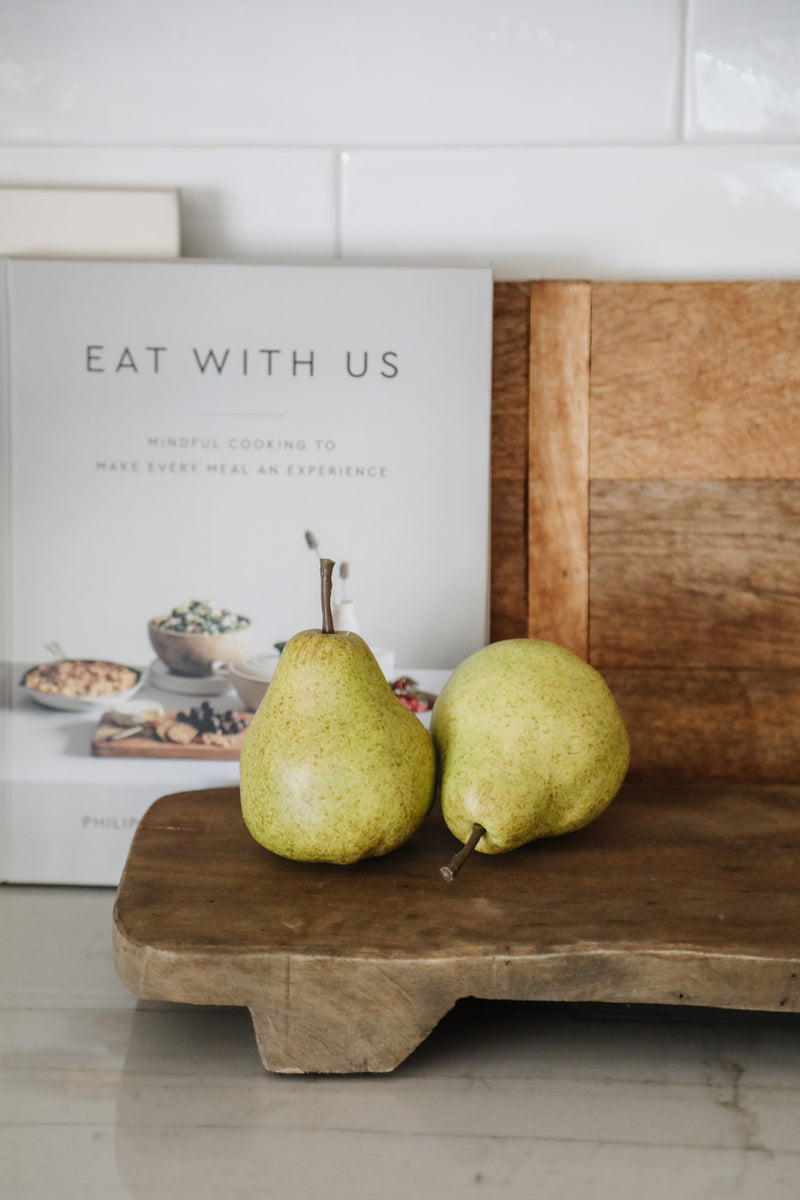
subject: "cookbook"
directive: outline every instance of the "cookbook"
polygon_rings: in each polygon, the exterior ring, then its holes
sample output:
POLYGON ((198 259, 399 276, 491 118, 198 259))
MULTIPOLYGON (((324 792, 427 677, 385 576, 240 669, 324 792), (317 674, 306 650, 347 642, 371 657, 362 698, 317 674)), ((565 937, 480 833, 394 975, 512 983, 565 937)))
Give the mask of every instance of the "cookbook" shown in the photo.
POLYGON ((236 690, 226 660, 271 664, 294 631, 319 625, 319 558, 333 558, 335 610, 365 637, 388 672, 445 673, 487 640, 492 274, 485 266, 236 263, 208 261, 73 261, 4 259, 0 300, 2 457, 2 815, 0 876, 4 881, 116 885, 138 818, 163 793, 238 782, 237 744, 254 701, 236 690), (154 639, 153 623, 177 630, 189 613, 211 637, 237 624, 246 630, 246 644, 223 639, 203 678, 184 673, 154 639), (124 722, 139 722, 129 742, 124 722))

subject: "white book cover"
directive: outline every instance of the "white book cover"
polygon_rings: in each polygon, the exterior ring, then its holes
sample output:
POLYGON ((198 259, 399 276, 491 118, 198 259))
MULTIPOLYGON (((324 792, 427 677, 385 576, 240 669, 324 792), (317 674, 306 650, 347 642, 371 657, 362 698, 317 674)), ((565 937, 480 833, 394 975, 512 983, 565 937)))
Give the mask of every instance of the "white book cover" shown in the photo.
MULTIPOLYGON (((359 631, 375 649, 390 650, 396 664, 435 681, 487 638, 492 277, 490 268, 471 266, 274 265, 212 262, 60 261, 9 259, 2 264, 3 565, 3 879, 14 882, 116 884, 139 816, 163 793, 238 782, 238 762, 219 758, 97 757, 92 748, 101 709, 75 711, 38 702, 20 683, 28 668, 62 655, 133 666, 143 681, 138 695, 170 711, 200 704, 200 693, 166 678, 148 636, 148 620, 197 597, 249 618, 249 653, 267 654, 296 631, 319 626, 319 553, 347 566, 347 578, 335 573, 334 598, 357 609, 359 631)), ((208 703, 220 711, 243 706, 216 675, 208 703)))

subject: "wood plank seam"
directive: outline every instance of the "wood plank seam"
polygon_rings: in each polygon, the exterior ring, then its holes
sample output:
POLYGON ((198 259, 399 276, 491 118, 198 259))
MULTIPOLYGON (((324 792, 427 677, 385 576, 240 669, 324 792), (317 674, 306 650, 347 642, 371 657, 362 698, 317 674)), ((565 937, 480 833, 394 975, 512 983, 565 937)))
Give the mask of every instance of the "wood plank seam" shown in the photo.
POLYGON ((491 517, 490 641, 526 635, 527 627, 528 583, 527 557, 528 537, 527 499, 528 495, 528 432, 530 337, 530 283, 501 281, 495 284, 493 331, 491 461, 492 488, 491 517))

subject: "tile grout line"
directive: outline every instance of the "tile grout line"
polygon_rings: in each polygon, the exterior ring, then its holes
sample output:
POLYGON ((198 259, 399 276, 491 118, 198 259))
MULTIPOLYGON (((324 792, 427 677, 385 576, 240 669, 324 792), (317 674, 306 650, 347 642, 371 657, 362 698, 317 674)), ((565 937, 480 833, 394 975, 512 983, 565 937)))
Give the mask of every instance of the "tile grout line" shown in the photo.
MULTIPOLYGON (((465 154, 546 153, 608 151, 632 152, 668 150, 678 145, 685 131, 684 108, 688 108, 688 101, 679 105, 675 132, 670 136, 655 138, 601 138, 594 140, 580 140, 567 137, 556 141, 539 140, 519 141, 428 143, 424 142, 366 143, 346 146, 322 143, 288 144, 277 142, 199 142, 171 143, 147 142, 113 143, 100 141, 91 143, 61 142, 26 144, 0 139, 0 154, 38 155, 63 152, 82 154, 117 152, 120 156, 163 152, 241 154, 279 153, 309 155, 329 153, 335 155, 339 164, 353 154, 465 154)), ((797 149, 797 137, 731 132, 689 141, 687 145, 758 147, 766 149, 797 149)), ((1 186, 40 187, 46 184, 34 179, 18 183, 3 182, 1 186)), ((685 81, 690 72, 682 62, 679 77, 679 92, 686 93, 685 81)), ((46 186, 74 186, 70 183, 52 183, 48 175, 46 186)))
POLYGON ((334 150, 334 194, 333 198, 334 210, 334 256, 339 259, 343 257, 343 225, 345 169, 348 151, 338 145, 334 150))
MULTIPOLYGON (((374 154, 462 155, 479 154, 543 154, 609 152, 627 152, 633 155, 646 151, 669 151, 681 146, 686 149, 715 147, 722 149, 739 148, 778 151, 798 149, 797 138, 734 133, 688 139, 685 135, 688 118, 685 80, 689 73, 683 64, 680 71, 679 90, 682 94, 673 135, 665 138, 623 139, 574 140, 517 142, 385 143, 365 143, 345 148, 319 143, 298 144, 266 143, 141 143, 119 144, 102 142, 90 143, 63 142, 31 145, 0 140, 0 154, 40 155, 44 152, 69 152, 92 154, 112 151, 120 156, 163 152, 190 153, 282 153, 304 155, 329 153, 335 155, 337 179, 342 177, 342 165, 351 155, 374 154)), ((39 187, 106 186, 101 182, 52 182, 48 175, 46 183, 35 179, 22 182, 0 179, 1 187, 39 187)), ((170 184, 155 183, 141 186, 166 187, 170 184)))
POLYGON ((687 131, 690 105, 689 94, 691 72, 689 67, 693 8, 693 0, 682 0, 682 52, 678 60, 678 81, 677 138, 677 144, 687 144, 687 131))

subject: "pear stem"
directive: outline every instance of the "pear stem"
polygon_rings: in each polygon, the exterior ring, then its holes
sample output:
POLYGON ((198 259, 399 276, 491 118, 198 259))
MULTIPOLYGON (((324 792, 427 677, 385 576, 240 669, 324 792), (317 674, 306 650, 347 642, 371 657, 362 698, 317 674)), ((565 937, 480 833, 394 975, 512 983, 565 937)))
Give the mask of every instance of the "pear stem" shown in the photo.
POLYGON ((440 873, 445 882, 452 883, 455 877, 486 831, 480 823, 474 823, 468 840, 455 855, 449 864, 440 868, 440 873))
POLYGON ((326 558, 320 558, 321 587, 322 623, 322 633, 331 634, 335 632, 331 607, 332 581, 334 562, 326 558))

